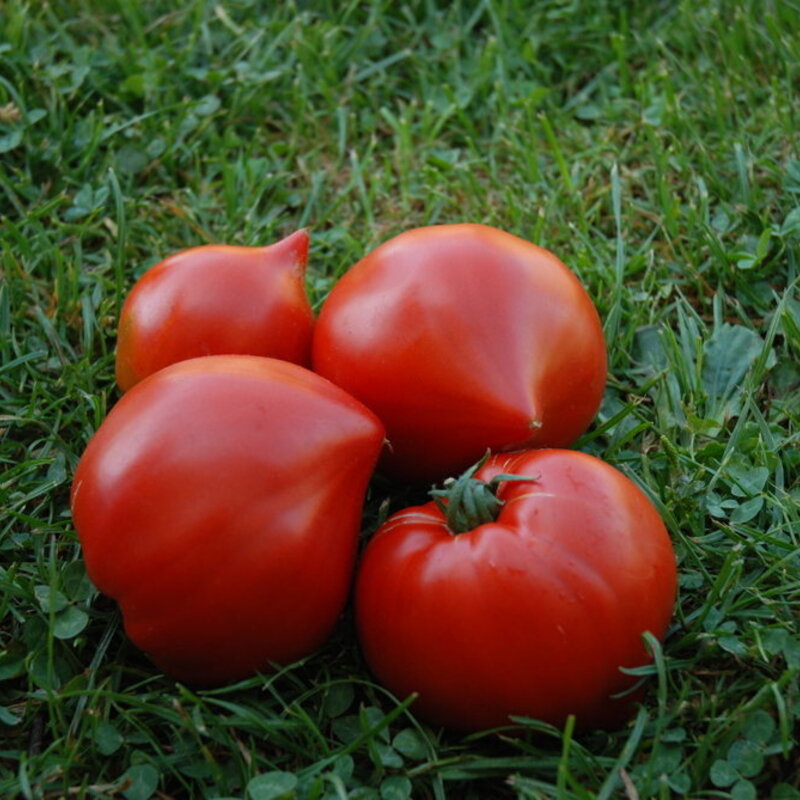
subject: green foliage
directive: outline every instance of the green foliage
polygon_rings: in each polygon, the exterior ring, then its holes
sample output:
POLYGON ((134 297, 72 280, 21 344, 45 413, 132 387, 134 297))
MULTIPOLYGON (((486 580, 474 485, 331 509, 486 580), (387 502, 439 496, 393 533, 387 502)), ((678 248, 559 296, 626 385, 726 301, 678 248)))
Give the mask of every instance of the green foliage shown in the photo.
MULTIPOLYGON (((403 800, 407 798, 797 798, 800 643, 800 425, 800 158, 796 94, 800 73, 800 8, 794 0, 630 2, 559 0, 309 2, 118 0, 5 1, 0 7, 0 793, 9 797, 203 797, 403 800), (578 273, 601 310, 609 343, 611 375, 601 415, 579 446, 608 459, 638 482, 660 507, 680 556, 680 593, 674 623, 652 666, 639 671, 649 687, 640 714, 620 732, 557 731, 534 720, 464 739, 424 726, 414 718, 411 699, 392 698, 369 681, 356 650, 349 615, 321 654, 279 672, 214 691, 194 692, 163 677, 126 641, 116 610, 87 580, 68 509, 69 480, 81 451, 114 402, 113 351, 118 306, 134 279, 171 251, 208 242, 266 244, 304 225, 313 234, 308 289, 317 305, 338 276, 371 247, 409 226, 459 221, 486 221, 550 248, 578 273)), ((406 501, 376 484, 368 508, 369 521, 406 501)))

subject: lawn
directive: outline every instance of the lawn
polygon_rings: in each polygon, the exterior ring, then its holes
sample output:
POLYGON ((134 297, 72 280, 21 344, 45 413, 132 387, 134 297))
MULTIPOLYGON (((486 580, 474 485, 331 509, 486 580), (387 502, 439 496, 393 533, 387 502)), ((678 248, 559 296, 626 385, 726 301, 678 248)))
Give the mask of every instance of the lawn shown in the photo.
MULTIPOLYGON (((5 0, 0 18, 0 796, 32 798, 370 798, 500 799, 719 798, 771 800, 800 798, 800 290, 800 4, 793 0, 601 0, 361 1, 157 0, 5 0), (307 289, 317 309, 336 279, 375 245, 410 227, 463 221, 491 224, 550 249, 577 273, 601 312, 609 349, 610 377, 599 418, 575 447, 607 459, 645 489, 667 523, 679 559, 679 595, 672 627, 648 669, 645 700, 629 724, 613 732, 556 730, 530 720, 466 738, 427 726, 371 679, 356 648, 349 609, 323 651, 278 672, 219 689, 196 692, 162 675, 125 638, 116 608, 87 580, 68 505, 71 476, 86 443, 120 395, 114 385, 114 348, 119 305, 137 276, 177 249, 207 243, 268 244, 304 226, 312 237, 307 289)), ((367 504, 363 537, 370 536, 380 508, 402 506, 402 493, 375 482, 367 504)))

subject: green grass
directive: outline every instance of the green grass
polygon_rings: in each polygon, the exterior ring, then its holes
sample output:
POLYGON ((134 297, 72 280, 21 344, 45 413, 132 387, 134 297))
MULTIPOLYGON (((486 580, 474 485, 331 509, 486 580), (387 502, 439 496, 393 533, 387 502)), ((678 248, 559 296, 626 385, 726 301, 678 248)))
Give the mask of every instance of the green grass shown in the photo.
MULTIPOLYGON (((800 630, 800 292, 800 105, 800 4, 791 0, 636 1, 328 2, 56 0, 46 3, 5 0, 0 15, 0 796, 29 798, 410 798, 733 798, 800 798, 800 630), (612 733, 555 731, 529 720, 512 729, 462 738, 426 727, 368 677, 355 647, 349 613, 324 651, 279 673, 216 691, 194 692, 162 676, 125 640, 116 611, 87 581, 68 509, 69 478, 87 441, 114 402, 113 349, 119 303, 137 275, 175 249, 210 242, 266 244, 305 225, 313 235, 308 289, 318 305, 334 280, 370 248, 410 226, 457 221, 486 221, 550 248, 578 273, 598 305, 608 333, 611 372, 603 412, 579 446, 608 459, 644 487, 664 515, 680 560, 680 593, 673 625, 651 669, 647 699, 631 725, 612 733)), ((368 520, 386 498, 378 486, 371 493, 368 520)))

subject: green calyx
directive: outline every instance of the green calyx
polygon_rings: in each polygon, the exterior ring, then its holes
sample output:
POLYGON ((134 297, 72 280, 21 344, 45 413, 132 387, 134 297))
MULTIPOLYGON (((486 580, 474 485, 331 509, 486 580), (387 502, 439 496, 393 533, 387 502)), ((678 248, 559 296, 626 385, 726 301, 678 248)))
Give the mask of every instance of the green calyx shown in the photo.
POLYGON ((481 460, 463 473, 460 477, 447 479, 441 489, 433 489, 430 493, 436 505, 445 516, 448 527, 453 534, 465 533, 483 524, 495 521, 505 502, 496 496, 501 483, 509 481, 535 482, 538 478, 508 474, 495 475, 489 482, 472 477, 481 468, 489 456, 488 452, 481 460))

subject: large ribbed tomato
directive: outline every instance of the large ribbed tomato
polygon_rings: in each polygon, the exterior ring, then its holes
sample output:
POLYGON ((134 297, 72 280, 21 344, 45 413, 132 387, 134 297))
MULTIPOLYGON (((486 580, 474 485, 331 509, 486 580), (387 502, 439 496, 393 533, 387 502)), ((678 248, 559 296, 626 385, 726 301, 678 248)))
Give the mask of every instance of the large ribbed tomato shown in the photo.
POLYGON ((387 472, 409 480, 436 481, 465 469, 490 448, 493 452, 528 447, 563 447, 572 444, 588 427, 599 407, 606 379, 606 351, 600 319, 594 305, 575 275, 552 253, 515 236, 482 224, 431 226, 402 233, 373 250, 340 279, 324 303, 315 328, 312 357, 314 370, 341 386, 375 411, 385 424, 390 445, 382 465, 387 472))
POLYGON ((261 247, 210 245, 191 248, 171 255, 148 270, 136 283, 127 297, 120 314, 116 359, 117 382, 123 392, 148 375, 172 363, 194 357, 222 354, 247 354, 277 358, 309 366, 313 315, 305 290, 304 278, 310 241, 305 230, 301 230, 272 245, 261 247))
POLYGON ((356 582, 356 618, 364 657, 378 679, 401 699, 419 693, 411 708, 426 720, 465 732, 508 724, 510 715, 529 716, 560 725, 573 713, 582 727, 616 725, 629 714, 637 694, 615 697, 631 689, 635 679, 620 670, 644 665, 650 660, 641 636, 647 631, 660 638, 666 633, 676 592, 676 560, 669 536, 655 507, 632 481, 603 461, 581 452, 554 449, 513 453, 490 458, 472 477, 464 477, 449 493, 449 500, 406 509, 391 516, 367 544, 356 582), (507 475, 528 477, 527 481, 506 479, 507 475))
POLYGON ((124 395, 90 441, 75 473, 70 504, 90 577, 100 591, 119 601, 128 635, 165 673, 194 684, 213 684, 243 678, 276 662, 284 664, 315 651, 328 636, 346 601, 354 565, 364 494, 384 440, 383 426, 369 410, 338 387, 300 366, 272 359, 246 356, 212 356, 179 362, 150 376, 124 395))

